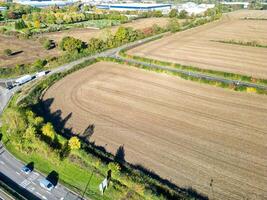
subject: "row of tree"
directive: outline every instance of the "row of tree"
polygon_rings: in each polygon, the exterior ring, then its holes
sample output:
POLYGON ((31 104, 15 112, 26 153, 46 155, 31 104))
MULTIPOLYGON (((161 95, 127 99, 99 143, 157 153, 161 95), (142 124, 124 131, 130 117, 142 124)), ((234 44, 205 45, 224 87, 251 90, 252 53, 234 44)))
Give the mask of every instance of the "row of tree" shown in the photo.
POLYGON ((25 5, 13 3, 8 3, 0 2, 0 6, 5 7, 8 9, 6 10, 1 12, 1 17, 2 15, 3 20, 12 19, 19 19, 23 16, 21 15, 28 14, 34 12, 39 12, 41 9, 29 6, 30 5, 25 5))
MULTIPOLYGON (((130 27, 119 27, 115 34, 107 33, 107 34, 106 38, 102 39, 96 38, 92 38, 86 43, 78 39, 71 37, 68 36, 63 38, 59 44, 60 49, 67 52, 83 52, 91 54, 93 53, 100 52, 106 49, 111 48, 117 47, 121 45, 126 43, 135 41, 146 37, 166 31, 167 30, 156 25, 152 26, 152 27, 140 30, 136 30, 130 27)), ((169 26, 170 30, 173 26, 175 26, 173 21, 169 26)))
POLYGON ((125 15, 117 14, 119 13, 103 14, 86 13, 78 12, 56 12, 52 11, 48 12, 47 11, 45 12, 35 12, 28 14, 23 15, 22 18, 24 21, 33 23, 37 21, 38 21, 43 24, 47 25, 56 24, 67 24, 74 23, 91 20, 109 19, 110 20, 118 20, 123 23, 129 20, 128 19, 125 15))

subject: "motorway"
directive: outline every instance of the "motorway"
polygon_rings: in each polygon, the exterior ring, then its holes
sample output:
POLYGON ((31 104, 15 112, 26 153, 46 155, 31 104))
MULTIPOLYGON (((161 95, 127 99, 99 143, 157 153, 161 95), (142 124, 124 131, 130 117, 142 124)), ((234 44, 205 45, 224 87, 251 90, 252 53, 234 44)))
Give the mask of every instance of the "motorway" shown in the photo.
MULTIPOLYGON (((19 190, 26 195, 32 196, 28 199, 37 199, 52 200, 61 199, 59 200, 67 199, 72 200, 81 199, 79 195, 75 194, 60 184, 50 192, 44 189, 39 186, 39 180, 46 177, 40 173, 35 171, 28 175, 24 174, 20 171, 21 168, 24 164, 19 161, 10 154, 4 147, 0 142, 0 175, 4 176, 12 182, 13 186, 19 190)), ((164 36, 167 33, 164 33, 144 39, 112 49, 106 51, 95 55, 82 58, 72 62, 66 64, 52 70, 48 75, 61 72, 68 70, 77 65, 89 60, 100 57, 110 57, 123 60, 132 63, 145 65, 153 68, 166 70, 173 71, 185 74, 191 76, 205 79, 218 81, 226 83, 230 83, 252 87, 267 89, 266 86, 259 85, 235 80, 230 80, 218 77, 215 77, 194 72, 187 71, 173 68, 161 66, 149 63, 142 62, 130 59, 126 59, 119 56, 119 52, 123 49, 128 49, 145 43, 156 38, 164 36)), ((10 99, 15 92, 19 90, 19 87, 14 87, 13 89, 9 90, 5 88, 0 85, 0 116, 7 105, 10 99)), ((3 83, 11 79, 0 79, 0 83, 3 83)), ((0 194, 0 200, 1 198, 1 192, 0 194)))
POLYGON ((60 184, 57 185, 51 192, 39 186, 39 180, 45 178, 43 175, 36 171, 34 171, 27 175, 27 174, 21 172, 21 168, 25 165, 19 161, 15 158, 8 152, 5 149, 1 143, 0 146, 0 172, 2 175, 0 177, 4 176, 9 177, 5 178, 4 182, 8 181, 7 185, 8 184, 14 188, 20 188, 20 193, 28 199, 45 200, 77 200, 81 198, 60 184), (9 178, 10 180, 6 180, 9 178))

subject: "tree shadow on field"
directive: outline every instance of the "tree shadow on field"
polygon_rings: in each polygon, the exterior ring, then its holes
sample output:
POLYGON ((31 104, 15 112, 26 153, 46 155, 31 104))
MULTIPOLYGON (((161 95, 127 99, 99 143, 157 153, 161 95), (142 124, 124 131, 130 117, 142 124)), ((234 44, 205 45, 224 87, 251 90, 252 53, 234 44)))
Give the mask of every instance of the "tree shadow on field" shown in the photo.
POLYGON ((115 161, 121 164, 125 163, 125 154, 124 145, 120 145, 122 146, 118 146, 120 147, 118 148, 114 158, 115 161))
POLYGON ((193 199, 208 200, 208 197, 198 192, 194 189, 190 187, 186 188, 180 187, 175 184, 170 180, 162 178, 158 174, 151 170, 150 170, 139 164, 131 164, 125 160, 125 146, 123 145, 119 146, 115 155, 109 152, 102 146, 96 145, 94 141, 90 141, 91 136, 95 133, 95 123, 87 123, 89 124, 82 133, 78 135, 73 133, 72 128, 67 128, 65 127, 67 123, 72 117, 72 112, 63 118, 61 109, 54 112, 51 111, 51 106, 54 101, 53 97, 48 99, 42 100, 37 104, 33 107, 35 112, 39 115, 44 117, 45 121, 50 122, 53 124, 57 132, 63 136, 68 139, 74 135, 79 137, 82 142, 82 149, 89 154, 93 155, 99 159, 104 163, 117 162, 121 167, 121 171, 125 172, 130 175, 134 174, 138 174, 145 175, 144 178, 147 183, 146 187, 150 189, 155 193, 159 195, 163 195, 167 199, 185 199, 186 196, 189 199, 193 199))
POLYGON ((39 115, 43 117, 46 122, 51 122, 57 132, 62 134, 64 137, 69 138, 73 135, 73 133, 72 128, 67 128, 65 127, 67 123, 71 118, 72 116, 72 112, 67 115, 66 117, 62 118, 62 111, 59 109, 53 112, 51 111, 51 107, 54 101, 54 98, 49 98, 44 100, 40 100, 40 102, 33 107, 33 110, 39 115))
POLYGON ((13 56, 23 53, 23 51, 21 49, 20 51, 16 51, 11 53, 11 56, 13 56))

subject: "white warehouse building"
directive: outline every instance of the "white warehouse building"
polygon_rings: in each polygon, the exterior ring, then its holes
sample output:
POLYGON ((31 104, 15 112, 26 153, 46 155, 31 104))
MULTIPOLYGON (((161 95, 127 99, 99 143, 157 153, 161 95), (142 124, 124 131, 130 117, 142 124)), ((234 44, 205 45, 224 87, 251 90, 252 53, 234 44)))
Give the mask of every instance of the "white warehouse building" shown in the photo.
POLYGON ((188 2, 177 6, 177 9, 179 12, 183 10, 187 11, 190 14, 199 14, 204 13, 207 9, 212 8, 216 7, 215 6, 215 4, 197 4, 192 2, 188 2))
POLYGON ((163 12, 164 13, 168 13, 171 9, 172 5, 170 4, 153 4, 135 3, 130 4, 126 3, 128 4, 103 4, 97 5, 97 8, 102 9, 108 10, 123 11, 154 11, 158 10, 163 12))

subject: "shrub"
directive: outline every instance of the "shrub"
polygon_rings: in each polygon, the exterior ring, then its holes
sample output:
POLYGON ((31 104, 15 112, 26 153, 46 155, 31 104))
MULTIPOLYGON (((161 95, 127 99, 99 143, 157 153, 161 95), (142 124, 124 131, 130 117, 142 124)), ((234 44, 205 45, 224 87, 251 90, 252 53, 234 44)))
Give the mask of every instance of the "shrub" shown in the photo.
POLYGON ((2 52, 7 56, 11 56, 12 54, 12 50, 10 49, 6 49, 2 52))
POLYGON ((60 45, 59 44, 61 50, 65 51, 72 52, 76 51, 79 52, 83 49, 85 48, 85 43, 82 41, 73 37, 72 37, 66 36, 68 37, 65 37, 61 40, 60 45))
POLYGON ((27 27, 24 21, 23 20, 19 20, 15 22, 15 29, 22 29, 27 27))
POLYGON ((53 126, 51 123, 46 123, 42 128, 42 134, 52 140, 54 140, 56 134, 53 126))
POLYGON ((246 89, 247 94, 248 93, 256 93, 257 91, 257 89, 256 88, 248 87, 246 89))
POLYGON ((175 18, 171 18, 168 23, 167 25, 168 31, 169 29, 172 33, 177 32, 180 30, 180 26, 179 21, 175 18))
POLYGON ((71 150, 75 150, 80 149, 81 145, 80 140, 79 141, 78 137, 74 136, 73 138, 72 136, 68 142, 68 144, 71 150))

